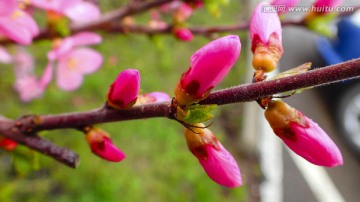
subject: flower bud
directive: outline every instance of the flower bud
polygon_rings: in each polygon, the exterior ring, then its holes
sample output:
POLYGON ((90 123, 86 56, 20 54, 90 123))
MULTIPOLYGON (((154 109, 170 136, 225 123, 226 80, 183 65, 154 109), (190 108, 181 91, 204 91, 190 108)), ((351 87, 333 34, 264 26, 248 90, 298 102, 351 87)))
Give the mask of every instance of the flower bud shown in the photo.
POLYGON ((207 174, 212 180, 221 185, 228 187, 237 187, 241 185, 242 181, 239 168, 236 161, 233 157, 222 145, 209 129, 203 128, 196 128, 205 126, 202 124, 197 124, 196 127, 192 127, 192 130, 189 129, 185 129, 185 136, 189 149, 198 159, 203 168, 207 174))
POLYGON ((324 14, 329 12, 341 4, 343 0, 318 0, 314 2, 313 6, 315 10, 318 14, 324 14))
POLYGON ((250 36, 252 41, 252 45, 251 49, 254 54, 252 63, 255 69, 264 71, 269 72, 274 70, 281 57, 283 52, 282 43, 281 23, 277 13, 267 12, 263 12, 262 9, 264 7, 270 6, 268 3, 264 2, 257 5, 252 15, 250 23, 250 36))
POLYGON ((281 101, 277 100, 278 101, 271 101, 265 111, 265 116, 273 130, 275 134, 281 138, 287 146, 297 154, 312 163, 321 166, 333 167, 343 164, 342 156, 338 148, 326 133, 313 121, 305 116, 300 112, 281 101))
POLYGON ((140 89, 140 75, 137 69, 128 69, 121 72, 113 83, 110 87, 107 94, 107 103, 112 107, 118 109, 125 109, 130 107, 134 105, 138 96, 138 93, 140 89))
POLYGON ((192 41, 194 36, 193 36, 192 32, 188 29, 183 27, 176 27, 178 28, 174 28, 173 32, 177 39, 184 41, 192 41))
POLYGON ((13 151, 16 147, 17 146, 17 142, 14 141, 8 138, 2 137, 0 137, 0 148, 1 148, 8 151, 13 151))
POLYGON ((125 154, 113 144, 108 134, 104 131, 98 128, 91 128, 86 131, 86 139, 89 144, 90 147, 92 152, 101 158, 105 159, 105 160, 114 162, 118 162, 122 161, 125 157, 125 154))
POLYGON ((238 58, 241 49, 241 45, 239 37, 235 35, 230 35, 215 40, 207 44, 195 52, 191 57, 191 67, 184 73, 183 73, 174 91, 176 100, 181 105, 189 105, 207 97, 210 92, 227 74, 238 58))

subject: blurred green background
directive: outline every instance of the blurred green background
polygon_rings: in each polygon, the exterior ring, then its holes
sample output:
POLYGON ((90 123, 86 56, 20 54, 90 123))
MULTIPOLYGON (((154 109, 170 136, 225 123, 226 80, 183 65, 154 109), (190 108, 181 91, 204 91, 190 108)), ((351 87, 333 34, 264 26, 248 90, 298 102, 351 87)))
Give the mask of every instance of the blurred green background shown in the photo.
MULTIPOLYGON (((40 134, 62 146, 70 148, 80 155, 81 163, 77 169, 71 169, 47 157, 20 146, 13 152, 0 151, 0 201, 79 201, 213 201, 246 201, 250 189, 248 173, 254 170, 247 160, 237 141, 239 137, 239 128, 241 121, 241 105, 220 107, 216 112, 217 117, 210 128, 240 163, 244 185, 235 189, 224 188, 210 180, 196 159, 188 150, 183 134, 183 127, 176 122, 161 118, 104 124, 99 126, 110 133, 114 143, 126 153, 127 158, 119 163, 106 162, 91 153, 83 134, 74 130, 45 131, 40 134)), ((169 35, 153 36, 134 34, 111 34, 101 33, 104 39, 102 44, 92 47, 103 54, 104 62, 100 70, 94 74, 85 76, 84 82, 81 88, 72 92, 66 92, 59 90, 53 81, 42 98, 26 103, 22 103, 13 89, 14 75, 12 66, 0 64, 0 93, 1 101, 0 114, 13 119, 25 114, 53 114, 74 111, 84 111, 99 107, 104 103, 107 89, 119 72, 127 68, 138 68, 141 74, 141 92, 163 91, 171 95, 181 73, 189 67, 189 59, 192 53, 212 39, 197 35, 192 42, 182 42, 169 35)), ((224 25, 238 22, 246 17, 243 1, 231 1, 228 5, 221 7, 222 16, 215 18, 203 8, 195 12, 189 21, 189 25, 224 25)), ((218 88, 230 87, 241 82, 246 66, 246 33, 232 33, 241 36, 242 50, 240 58, 227 77, 218 88)), ((50 41, 38 41, 26 49, 36 57, 36 70, 40 75, 47 62, 45 55, 51 48, 50 41)), ((116 8, 125 2, 109 1, 99 1, 103 12, 116 8)), ((135 16, 136 23, 145 23, 149 18, 149 12, 135 16)), ((168 16, 167 22, 172 21, 168 16)))

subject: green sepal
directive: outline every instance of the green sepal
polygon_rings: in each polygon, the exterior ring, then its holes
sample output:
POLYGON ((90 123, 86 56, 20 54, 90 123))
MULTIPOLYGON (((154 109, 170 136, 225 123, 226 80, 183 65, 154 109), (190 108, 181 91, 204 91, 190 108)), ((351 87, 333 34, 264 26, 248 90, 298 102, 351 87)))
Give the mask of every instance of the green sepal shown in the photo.
POLYGON ((210 105, 203 105, 195 104, 197 105, 192 105, 184 107, 177 107, 176 116, 176 118, 188 124, 192 124, 205 122, 213 118, 215 116, 214 115, 210 113, 218 107, 214 104, 210 105))
POLYGON ((319 34, 323 35, 327 37, 333 37, 334 35, 334 34, 329 25, 330 22, 334 20, 337 16, 337 14, 335 13, 328 13, 330 14, 318 15, 316 16, 307 21, 307 27, 311 30, 319 34))
POLYGON ((210 14, 216 17, 220 17, 221 13, 219 7, 222 5, 227 5, 229 2, 229 0, 204 0, 204 4, 206 8, 210 14))

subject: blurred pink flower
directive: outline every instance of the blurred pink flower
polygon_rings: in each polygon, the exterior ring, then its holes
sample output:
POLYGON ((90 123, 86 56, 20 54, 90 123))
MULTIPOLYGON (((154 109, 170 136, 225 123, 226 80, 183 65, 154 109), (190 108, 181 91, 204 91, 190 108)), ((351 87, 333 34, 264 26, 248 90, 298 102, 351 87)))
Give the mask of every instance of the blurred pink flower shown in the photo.
POLYGON ((271 3, 271 5, 277 6, 279 7, 275 10, 277 11, 279 15, 284 13, 289 12, 289 8, 296 6, 300 1, 301 0, 273 0, 271 3))
POLYGON ((203 168, 207 174, 212 180, 221 185, 232 188, 240 186, 242 182, 240 171, 236 161, 233 157, 222 145, 209 129, 205 128, 197 128, 205 126, 202 124, 197 124, 198 127, 193 127, 191 131, 190 129, 185 129, 185 135, 189 149, 198 159, 203 168))
POLYGON ((74 90, 80 87, 82 83, 84 74, 88 74, 93 73, 99 69, 103 61, 102 55, 96 51, 89 48, 79 47, 80 46, 95 44, 100 43, 102 39, 99 35, 89 32, 82 32, 66 38, 54 41, 54 49, 48 53, 49 64, 58 61, 56 76, 57 85, 62 89, 68 91, 74 90))
POLYGON ((114 162, 118 162, 122 161, 126 157, 124 153, 114 145, 106 132, 98 128, 91 128, 90 130, 86 132, 86 139, 93 153, 105 160, 114 162))
POLYGON ((188 105, 198 101, 206 97, 213 87, 220 83, 227 74, 238 58, 241 50, 241 45, 239 37, 235 35, 229 35, 210 42, 194 53, 191 57, 190 62, 191 64, 189 69, 184 73, 183 73, 175 90, 176 101, 182 105, 188 105))
POLYGON ((186 41, 192 41, 194 36, 193 36, 192 32, 188 29, 186 28, 181 27, 177 28, 174 28, 174 31, 173 31, 177 39, 178 38, 179 40, 186 41))
POLYGON ((5 1, 1 1, 0 6, 0 35, 4 35, 17 43, 24 45, 28 45, 32 43, 32 40, 39 32, 38 26, 34 20, 30 15, 18 8, 17 0, 9 0, 5 1))
POLYGON ((13 58, 15 75, 16 81, 15 79, 14 89, 18 92, 20 99, 24 102, 28 102, 36 98, 41 97, 46 88, 52 79, 53 70, 51 66, 49 65, 46 67, 40 79, 38 79, 34 72, 34 61, 32 56, 23 49, 19 49, 16 53, 13 58))
POLYGON ((281 138, 287 146, 297 154, 312 163, 321 166, 333 167, 343 164, 343 159, 341 153, 336 145, 324 131, 317 124, 297 110, 278 100, 270 102, 268 107, 265 111, 265 116, 273 130, 275 134, 281 138))
MULTIPOLYGON (((314 2, 313 6, 316 8, 323 8, 327 7, 333 9, 338 6, 342 3, 342 0, 318 0, 314 2)), ((325 11, 320 12, 322 13, 326 13, 326 9, 325 11)))
POLYGON ((189 4, 183 3, 177 8, 173 16, 173 19, 175 23, 184 23, 193 13, 193 8, 188 5, 189 4))
POLYGON ((140 88, 140 75, 137 69, 126 69, 120 73, 110 87, 107 94, 107 103, 112 107, 118 109, 123 109, 128 108, 134 105, 137 99, 140 88))
POLYGON ((269 72, 275 69, 277 64, 281 57, 283 52, 282 41, 282 34, 281 23, 277 13, 267 12, 262 12, 262 7, 271 6, 267 3, 263 2, 258 4, 253 12, 250 22, 250 35, 252 42, 251 50, 254 54, 252 63, 255 69, 260 69, 266 72, 269 72))
POLYGON ((95 5, 89 2, 82 0, 50 0, 52 1, 46 0, 31 0, 31 4, 36 7, 46 10, 55 12, 66 16, 76 23, 85 23, 93 21, 99 18, 101 15, 99 8, 95 5))
POLYGON ((0 48, 0 62, 2 63, 4 63, 8 64, 12 62, 12 57, 5 48, 1 47, 0 48))

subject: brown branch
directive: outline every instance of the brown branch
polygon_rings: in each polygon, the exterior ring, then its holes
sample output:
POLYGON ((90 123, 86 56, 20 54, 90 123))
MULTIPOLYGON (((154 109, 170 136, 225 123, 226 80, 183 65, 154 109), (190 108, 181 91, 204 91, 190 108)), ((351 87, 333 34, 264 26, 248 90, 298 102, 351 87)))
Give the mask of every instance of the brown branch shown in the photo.
MULTIPOLYGON (((280 93, 303 88, 328 84, 360 76, 360 58, 350 61, 310 71, 300 74, 272 80, 249 84, 244 84, 231 88, 214 92, 198 104, 214 104, 221 105, 235 103, 252 101, 264 97, 280 93)), ((173 120, 174 116, 170 101, 165 103, 150 104, 138 106, 125 110, 112 110, 105 107, 85 112, 79 112, 55 115, 48 115, 32 116, 34 120, 21 121, 23 125, 22 131, 35 130, 35 131, 48 130, 67 128, 80 128, 89 125, 110 122, 159 117, 167 117, 173 120)))
POLYGON ((79 163, 79 158, 78 154, 77 154, 72 151, 68 149, 59 147, 51 142, 39 136, 35 135, 29 136, 24 134, 15 126, 15 122, 11 120, 0 117, 0 134, 5 137, 9 138, 21 144, 30 148, 46 155, 72 168, 76 168, 79 163))
MULTIPOLYGON (((37 131, 70 128, 79 129, 85 126, 102 123, 128 120, 161 117, 165 117, 170 119, 174 119, 174 110, 170 102, 163 103, 159 103, 136 106, 126 110, 115 110, 104 107, 86 112, 78 112, 54 115, 31 115, 25 116, 17 120, 11 120, 0 117, 0 135, 4 136, 51 157, 71 167, 76 167, 78 163, 78 155, 70 150, 64 148, 60 148, 49 141, 37 136, 37 131)), ((307 87, 323 85, 352 78, 360 77, 360 58, 327 67, 321 68, 304 73, 277 79, 250 84, 245 84, 231 88, 214 92, 198 104, 214 104, 221 105, 233 103, 252 101, 266 96, 307 87)))

